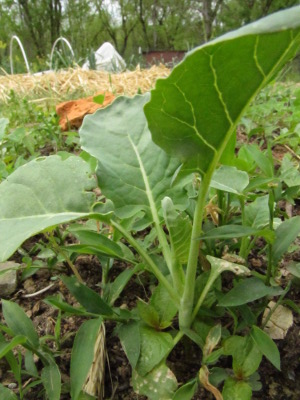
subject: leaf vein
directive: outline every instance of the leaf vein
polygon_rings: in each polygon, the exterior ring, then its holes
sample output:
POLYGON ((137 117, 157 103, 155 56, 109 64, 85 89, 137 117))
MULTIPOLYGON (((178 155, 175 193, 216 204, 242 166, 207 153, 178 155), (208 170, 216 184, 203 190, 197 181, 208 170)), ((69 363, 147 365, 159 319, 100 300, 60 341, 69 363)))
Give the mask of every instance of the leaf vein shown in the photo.
POLYGON ((259 36, 257 36, 256 39, 254 51, 254 57, 255 63, 258 69, 264 78, 265 80, 266 76, 264 72, 263 69, 258 60, 257 53, 259 42, 259 36))
POLYGON ((220 101, 223 106, 226 117, 230 124, 230 128, 231 127, 234 125, 233 121, 231 117, 225 101, 224 101, 222 92, 219 87, 218 82, 218 78, 217 73, 213 64, 213 55, 209 55, 210 57, 210 67, 212 71, 214 79, 214 86, 218 95, 220 101))

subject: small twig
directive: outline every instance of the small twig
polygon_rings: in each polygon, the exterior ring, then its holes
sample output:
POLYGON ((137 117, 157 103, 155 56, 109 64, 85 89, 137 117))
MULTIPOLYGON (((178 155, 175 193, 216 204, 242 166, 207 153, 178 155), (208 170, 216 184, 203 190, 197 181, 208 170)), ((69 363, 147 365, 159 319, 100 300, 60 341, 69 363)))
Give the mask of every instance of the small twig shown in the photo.
POLYGON ((44 288, 34 293, 29 294, 21 296, 24 298, 30 298, 36 296, 45 292, 50 289, 50 288, 54 286, 54 283, 51 283, 51 284, 44 288))
POLYGON ((294 152, 295 151, 291 149, 288 145, 284 144, 283 146, 296 158, 299 160, 300 160, 300 156, 294 152))

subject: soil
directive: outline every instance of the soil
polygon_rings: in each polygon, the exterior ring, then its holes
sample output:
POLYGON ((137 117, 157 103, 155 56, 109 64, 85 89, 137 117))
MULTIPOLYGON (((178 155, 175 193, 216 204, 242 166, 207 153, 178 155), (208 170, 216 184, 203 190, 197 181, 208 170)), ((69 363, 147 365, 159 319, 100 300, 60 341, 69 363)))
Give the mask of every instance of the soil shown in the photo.
MULTIPOLYGON (((263 389, 253 394, 253 400, 300 400, 300 316, 294 313, 294 324, 289 330, 284 340, 276 341, 280 351, 282 368, 280 373, 264 358, 259 371, 263 389)), ((47 286, 54 271, 46 269, 40 269, 35 274, 19 284, 18 290, 11 299, 21 306, 33 321, 40 336, 53 335, 58 312, 42 301, 48 296, 60 293, 66 301, 73 305, 78 305, 64 286, 59 280, 53 281, 54 285, 44 293, 35 296, 34 293, 47 286), (30 294, 34 296, 28 298, 30 294)), ((144 396, 136 395, 130 385, 131 368, 118 339, 114 332, 114 323, 106 322, 106 340, 107 360, 105 374, 105 399, 124 400, 145 400, 144 396)), ((201 355, 199 349, 186 339, 186 343, 179 343, 170 355, 168 364, 175 374, 179 383, 195 377, 201 366, 201 355)), ((57 362, 60 368, 65 389, 69 386, 69 367, 72 344, 79 326, 83 319, 79 317, 69 317, 62 320, 61 349, 57 362)), ((101 279, 101 270, 98 260, 91 256, 79 256, 76 264, 82 277, 92 289, 99 291, 99 283, 101 279)), ((122 297, 122 303, 131 309, 139 298, 147 299, 150 293, 148 276, 144 274, 138 279, 133 279, 129 284, 122 297)), ((8 372, 8 366, 3 358, 0 362, 0 377, 2 384, 14 388, 15 382, 13 375, 8 372)), ((213 396, 201 387, 192 400, 214 400, 213 396)), ((296 286, 287 295, 299 305, 300 286, 296 286)), ((39 388, 32 388, 26 396, 26 400, 35 400, 39 398, 39 388)), ((118 274, 125 266, 121 264, 117 264, 114 268, 114 274, 118 274)), ((61 394, 61 400, 70 400, 69 394, 61 394)), ((292 258, 300 262, 300 255, 298 251, 292 258)), ((252 253, 251 260, 259 260, 256 255, 252 253)), ((29 248, 32 244, 32 239, 24 245, 29 248)), ((30 380, 23 384, 28 385, 30 380)))

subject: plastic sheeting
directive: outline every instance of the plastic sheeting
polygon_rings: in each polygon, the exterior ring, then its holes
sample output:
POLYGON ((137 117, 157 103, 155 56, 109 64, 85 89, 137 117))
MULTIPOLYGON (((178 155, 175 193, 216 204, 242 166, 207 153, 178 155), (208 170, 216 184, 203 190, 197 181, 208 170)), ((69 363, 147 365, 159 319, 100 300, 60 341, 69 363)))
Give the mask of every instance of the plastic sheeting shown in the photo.
MULTIPOLYGON (((120 55, 115 49, 109 42, 105 42, 94 54, 95 58, 95 66, 96 70, 105 70, 111 72, 118 72, 123 71, 126 67, 126 63, 120 55)), ((84 70, 88 70, 92 68, 89 61, 86 61, 82 67, 84 70)))

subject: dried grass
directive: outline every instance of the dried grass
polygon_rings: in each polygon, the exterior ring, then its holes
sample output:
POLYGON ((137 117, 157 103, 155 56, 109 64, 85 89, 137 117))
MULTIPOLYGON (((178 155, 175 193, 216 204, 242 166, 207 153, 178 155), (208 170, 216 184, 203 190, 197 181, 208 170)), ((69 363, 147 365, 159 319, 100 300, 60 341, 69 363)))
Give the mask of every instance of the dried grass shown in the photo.
POLYGON ((143 93, 154 87, 155 81, 159 78, 169 76, 170 70, 161 64, 160 66, 153 66, 152 68, 143 70, 139 68, 133 71, 128 71, 117 74, 112 74, 102 71, 86 71, 79 68, 56 72, 49 72, 41 74, 29 75, 25 74, 13 75, 0 75, 0 102, 6 103, 10 100, 11 94, 12 90, 19 96, 23 96, 37 102, 48 100, 52 100, 56 102, 65 100, 81 96, 88 96, 100 91, 109 91, 115 94, 123 94, 131 96, 139 92, 143 93))

